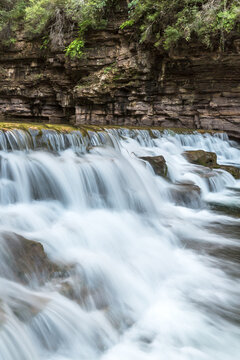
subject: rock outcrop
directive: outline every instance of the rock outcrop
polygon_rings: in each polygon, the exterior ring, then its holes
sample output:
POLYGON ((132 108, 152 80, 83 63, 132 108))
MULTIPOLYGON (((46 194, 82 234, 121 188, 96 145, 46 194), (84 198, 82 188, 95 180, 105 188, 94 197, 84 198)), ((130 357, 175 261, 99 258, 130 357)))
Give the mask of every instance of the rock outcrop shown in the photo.
POLYGON ((196 164, 209 167, 212 168, 217 166, 217 155, 213 152, 208 152, 201 150, 194 150, 192 151, 185 151, 183 155, 188 161, 194 164, 196 164))
POLYGON ((201 150, 197 150, 193 151, 185 151, 183 155, 190 162, 194 164, 205 166, 211 168, 224 170, 230 173, 234 178, 239 179, 240 179, 240 169, 234 166, 228 165, 222 165, 217 163, 217 158, 216 154, 212 152, 208 152, 201 150))
POLYGON ((66 266, 60 266, 50 260, 46 254, 43 247, 41 243, 27 239, 19 235, 12 233, 6 233, 1 235, 1 240, 4 240, 5 244, 5 251, 7 255, 8 260, 15 265, 11 267, 14 278, 23 283, 27 283, 33 280, 42 283, 48 280, 58 277, 67 277, 67 270, 66 266))
POLYGON ((37 41, 28 41, 22 34, 18 34, 18 41, 10 48, 0 49, 0 121, 5 119, 57 122, 76 124, 97 124, 142 125, 170 127, 181 127, 209 129, 226 131, 235 138, 240 138, 240 40, 236 39, 230 48, 224 53, 211 52, 197 47, 181 48, 170 54, 165 54, 153 49, 142 48, 134 39, 133 30, 120 30, 119 25, 126 19, 127 8, 123 6, 105 30, 89 32, 87 36, 85 56, 78 60, 70 60, 65 56, 64 49, 54 50, 41 49, 41 43, 37 41))
POLYGON ((166 162, 163 156, 159 155, 161 156, 153 156, 141 157, 142 160, 146 161, 151 165, 153 169, 157 176, 158 175, 163 177, 167 177, 168 170, 166 162))
POLYGON ((171 188, 170 189, 170 195, 172 199, 173 202, 177 205, 179 205, 187 207, 198 208, 201 203, 201 189, 195 184, 191 182, 186 182, 188 183, 181 183, 173 184, 171 188))

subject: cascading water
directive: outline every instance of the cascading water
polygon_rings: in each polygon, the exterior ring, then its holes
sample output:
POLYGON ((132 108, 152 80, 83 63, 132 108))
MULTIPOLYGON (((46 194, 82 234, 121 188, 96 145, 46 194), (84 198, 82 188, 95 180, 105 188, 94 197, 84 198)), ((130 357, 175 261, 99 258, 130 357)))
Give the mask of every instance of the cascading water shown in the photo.
POLYGON ((77 131, 69 134, 62 134, 52 131, 43 131, 41 136, 35 129, 28 132, 17 130, 0 133, 0 351, 0 360, 160 360, 238 360, 240 351, 239 304, 240 295, 239 278, 239 241, 240 219, 210 209, 209 200, 240 208, 240 183, 223 170, 212 170, 210 175, 207 169, 190 163, 181 155, 185 149, 201 149, 216 152, 221 163, 240 166, 240 149, 224 135, 194 134, 180 135, 169 132, 117 129, 89 133, 86 137, 77 131), (51 262, 57 264, 58 269, 52 278, 44 277, 44 269, 40 269, 39 275, 29 274, 22 282, 15 270, 18 259, 14 258, 11 238, 16 245, 18 237, 41 243, 51 262), (194 184, 202 190, 197 202, 180 202, 172 193, 180 184, 194 184), (169 180, 156 176, 151 166, 139 157, 163 155, 167 163, 169 180))

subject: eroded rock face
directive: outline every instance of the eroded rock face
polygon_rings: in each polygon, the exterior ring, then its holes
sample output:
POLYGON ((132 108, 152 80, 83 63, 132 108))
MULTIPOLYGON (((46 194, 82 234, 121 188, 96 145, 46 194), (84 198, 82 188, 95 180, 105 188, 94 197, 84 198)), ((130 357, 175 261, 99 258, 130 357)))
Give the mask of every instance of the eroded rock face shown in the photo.
POLYGON ((152 156, 148 156, 146 157, 141 157, 142 160, 149 162, 153 169, 157 176, 158 175, 163 177, 167 177, 168 170, 166 162, 163 156, 156 156, 150 157, 152 156))
POLYGON ((106 29, 87 33, 87 44, 85 56, 79 60, 70 60, 65 56, 64 49, 53 50, 41 50, 41 43, 28 41, 22 34, 17 34, 17 43, 8 49, 0 48, 0 119, 33 120, 51 122, 70 122, 74 124, 100 124, 141 125, 171 127, 186 127, 196 129, 209 129, 226 131, 232 136, 240 138, 240 62, 239 43, 237 39, 229 50, 222 54, 216 53, 201 49, 196 46, 176 50, 167 55, 156 50, 143 48, 134 40, 133 29, 120 30, 119 26, 127 17, 127 6, 125 1, 106 29))
POLYGON ((201 150, 198 150, 194 151, 185 151, 183 155, 190 162, 194 164, 205 166, 211 168, 224 170, 230 173, 234 178, 239 179, 240 179, 240 169, 234 166, 226 165, 221 165, 217 163, 217 158, 216 154, 212 152, 208 152, 201 150))

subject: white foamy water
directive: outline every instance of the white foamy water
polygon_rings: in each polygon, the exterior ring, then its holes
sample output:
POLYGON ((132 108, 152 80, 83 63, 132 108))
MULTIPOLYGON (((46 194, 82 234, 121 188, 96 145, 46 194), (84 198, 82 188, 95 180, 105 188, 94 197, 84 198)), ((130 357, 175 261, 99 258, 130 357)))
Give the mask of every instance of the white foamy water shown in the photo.
POLYGON ((200 149, 216 152, 221 163, 240 165, 240 149, 224 135, 194 134, 180 135, 169 132, 117 129, 99 133, 90 132, 87 138, 77 131, 71 134, 59 134, 48 130, 41 136, 34 132, 13 131, 0 134, 0 354, 0 360, 218 360, 238 360, 240 351, 239 304, 240 295, 238 255, 240 223, 238 218, 211 210, 209 203, 216 203, 232 208, 240 208, 239 182, 223 170, 211 170, 189 163, 181 154, 188 149, 200 149), (12 250, 8 242, 11 236, 16 240, 18 236, 41 243, 50 259, 66 271, 60 276, 39 279, 33 273, 23 284, 16 273, 17 260, 12 258, 12 250), (167 162, 169 179, 164 179, 155 175, 151 166, 138 157, 163 155, 167 162), (190 192, 185 202, 174 195, 179 183, 199 185, 200 191, 195 200, 190 192))

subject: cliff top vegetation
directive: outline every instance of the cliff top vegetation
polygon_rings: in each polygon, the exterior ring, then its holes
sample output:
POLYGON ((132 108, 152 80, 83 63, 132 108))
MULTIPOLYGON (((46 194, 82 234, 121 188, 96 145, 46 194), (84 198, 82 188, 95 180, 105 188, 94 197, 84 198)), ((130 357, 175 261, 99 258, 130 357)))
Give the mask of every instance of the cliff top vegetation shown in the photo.
POLYGON ((126 20, 119 26, 124 32, 134 26, 137 41, 148 46, 152 46, 167 51, 178 45, 180 41, 191 42, 196 42, 206 47, 223 50, 230 39, 240 36, 240 0, 117 0, 2 0, 0 6, 0 41, 6 45, 16 42, 16 31, 21 29, 28 38, 41 38, 43 48, 51 47, 52 49, 65 48, 66 54, 72 57, 81 57, 84 50, 86 32, 90 29, 100 29, 106 27, 113 17, 115 11, 124 8, 126 13, 126 20))

